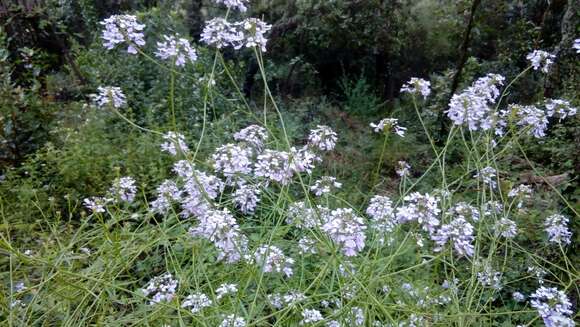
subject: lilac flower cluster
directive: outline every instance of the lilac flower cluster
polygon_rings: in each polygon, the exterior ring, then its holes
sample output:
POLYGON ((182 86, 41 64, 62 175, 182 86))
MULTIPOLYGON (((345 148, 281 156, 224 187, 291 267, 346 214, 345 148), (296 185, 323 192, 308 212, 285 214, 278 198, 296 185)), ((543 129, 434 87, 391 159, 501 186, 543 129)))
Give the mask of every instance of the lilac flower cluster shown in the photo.
POLYGON ((114 49, 118 44, 127 43, 127 52, 131 54, 136 54, 137 50, 136 46, 141 46, 145 45, 144 34, 142 32, 146 25, 139 24, 136 17, 132 15, 112 15, 99 24, 106 26, 101 36, 104 41, 103 46, 109 50, 114 49))
POLYGON ((420 78, 412 77, 408 82, 403 85, 400 91, 402 93, 409 93, 415 95, 420 95, 424 97, 422 98, 427 98, 431 92, 430 86, 430 82, 420 78))
POLYGON ((294 259, 287 257, 283 254, 282 250, 277 247, 273 246, 261 245, 256 251, 254 255, 256 262, 261 268, 263 272, 273 272, 284 273, 288 277, 292 276, 293 273, 292 266, 294 263, 294 259))
POLYGON ((405 132, 407 128, 398 125, 398 119, 392 118, 386 118, 381 120, 377 123, 371 123, 370 125, 374 130, 374 132, 379 133, 384 133, 388 134, 392 131, 393 132, 397 135, 401 137, 404 137, 405 132))
POLYGON ((467 125, 470 131, 483 130, 489 130, 493 125, 493 118, 491 112, 491 107, 496 101, 500 93, 499 87, 503 85, 505 78, 497 74, 489 74, 478 79, 469 87, 459 94, 454 94, 449 104, 449 108, 446 112, 455 125, 467 125))
POLYGON ((317 128, 310 131, 310 134, 308 138, 308 141, 310 145, 323 151, 328 151, 333 150, 336 144, 338 138, 336 133, 329 127, 324 125, 317 125, 317 128))
POLYGON ((306 296, 301 292, 294 290, 289 290, 286 294, 282 294, 278 293, 270 294, 267 297, 268 303, 275 308, 281 309, 285 307, 289 307, 294 306, 306 300, 306 296))
POLYGON ((325 194, 327 194, 331 193, 332 189, 337 189, 342 187, 342 183, 336 181, 336 178, 331 176, 322 176, 320 179, 315 181, 314 185, 311 186, 310 189, 315 195, 319 197, 325 194))
POLYGON ((190 42, 186 39, 178 37, 180 35, 172 36, 165 35, 162 37, 166 40, 162 42, 157 42, 158 50, 157 48, 156 56, 163 60, 173 60, 176 66, 184 66, 188 60, 191 64, 197 60, 197 54, 195 50, 191 47, 190 42))
POLYGON ((554 55, 542 50, 534 50, 526 56, 526 59, 530 61, 532 66, 534 70, 540 70, 544 73, 548 73, 551 66, 556 58, 554 55))
POLYGON ((364 231, 366 228, 364 221, 361 217, 357 216, 353 210, 349 208, 340 208, 332 211, 329 216, 327 221, 321 228, 333 241, 341 246, 344 255, 349 256, 354 256, 364 248, 366 237, 364 231))
POLYGON ((544 225, 545 226, 545 230, 548 234, 549 238, 549 242, 559 244, 565 245, 571 243, 571 238, 572 234, 567 226, 569 219, 563 215, 559 214, 555 214, 546 218, 544 225))
POLYGON ((213 0, 218 4, 222 4, 226 6, 227 8, 232 9, 236 9, 240 11, 240 12, 244 12, 247 10, 246 3, 250 0, 213 0))
POLYGON ((113 203, 127 202, 129 203, 133 201, 136 195, 137 190, 134 179, 132 177, 126 176, 114 180, 107 195, 103 197, 95 197, 85 198, 83 201, 83 205, 94 213, 105 213, 105 208, 108 204, 113 203))
POLYGON ((120 87, 104 86, 106 87, 98 87, 97 89, 98 93, 93 95, 92 96, 93 100, 98 107, 102 107, 111 106, 118 109, 126 105, 126 97, 120 87))
POLYGON ((530 295, 531 301, 531 306, 536 309, 546 325, 547 326, 558 326, 562 327, 567 326, 575 326, 574 321, 567 316, 573 315, 572 305, 565 293, 555 288, 548 288, 542 286, 530 295))
POLYGON ((162 136, 165 142, 161 144, 161 150, 175 156, 179 153, 186 154, 190 151, 185 140, 185 136, 177 132, 169 131, 162 136))
POLYGON ((433 250, 437 251, 441 251, 444 245, 449 241, 452 243, 454 248, 458 255, 470 257, 474 255, 474 247, 472 243, 475 239, 473 226, 461 216, 459 216, 447 224, 442 225, 432 237, 432 238, 438 246, 433 250))
POLYGON ((372 230, 378 232, 380 244, 384 242, 384 236, 387 234, 392 232, 397 224, 397 221, 395 217, 395 211, 392 206, 392 202, 389 197, 385 196, 375 195, 371 199, 366 211, 367 215, 372 218, 370 226, 372 230))
POLYGON ((477 173, 473 176, 476 178, 479 178, 484 184, 488 185, 492 188, 495 189, 497 186, 497 180, 496 182, 497 173, 496 169, 493 168, 488 166, 483 168, 477 173))
POLYGON ((243 142, 252 147, 257 151, 261 152, 264 146, 265 142, 268 138, 268 136, 265 128, 257 125, 251 125, 243 129, 233 135, 236 141, 243 142))
POLYGON ((436 229, 440 224, 439 215, 441 211, 438 205, 439 199, 428 194, 422 194, 415 192, 403 198, 406 204, 398 208, 396 213, 397 223, 405 223, 413 221, 417 221, 421 225, 423 230, 427 231, 430 235, 434 234, 436 229))
POLYGON ((238 289, 237 284, 230 284, 224 283, 219 286, 216 290, 216 299, 219 300, 225 296, 229 294, 237 293, 238 289))
POLYGON ((209 45, 221 48, 230 46, 237 50, 245 46, 248 48, 258 47, 265 53, 267 41, 265 34, 270 30, 272 26, 256 18, 247 18, 242 21, 231 23, 222 18, 214 18, 207 22, 203 30, 201 37, 201 41, 209 45))
POLYGON ((207 307, 210 307, 213 303, 208 296, 202 293, 198 292, 186 297, 184 301, 182 302, 181 307, 190 310, 194 314, 198 313, 207 307))
POLYGON ((218 327, 243 327, 247 326, 245 318, 239 317, 235 316, 237 315, 231 314, 224 317, 224 318, 218 327))
POLYGON ((174 298, 178 284, 177 280, 173 279, 173 277, 170 273, 166 273, 150 280, 146 287, 141 290, 145 296, 151 296, 150 305, 155 304, 161 302, 169 302, 174 298))

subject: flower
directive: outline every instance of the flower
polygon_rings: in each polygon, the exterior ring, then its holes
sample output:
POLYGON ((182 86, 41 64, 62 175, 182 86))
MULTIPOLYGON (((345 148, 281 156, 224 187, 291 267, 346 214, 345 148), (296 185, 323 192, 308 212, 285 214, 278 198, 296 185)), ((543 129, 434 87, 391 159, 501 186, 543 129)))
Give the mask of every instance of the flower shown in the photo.
POLYGON ((455 251, 461 256, 471 257, 474 253, 474 247, 472 243, 475 238, 473 234, 474 230, 473 226, 461 216, 459 216, 453 220, 448 224, 444 224, 432 237, 432 238, 438 246, 434 251, 441 251, 444 245, 449 241, 453 244, 455 251))
POLYGON ((403 198, 407 205, 402 206, 397 209, 396 215, 397 223, 403 223, 415 221, 422 225, 423 230, 427 231, 431 234, 434 234, 436 228, 440 223, 438 216, 441 212, 438 206, 439 200, 438 198, 427 194, 422 194, 415 192, 403 198))
POLYGON ((543 110, 541 110, 534 106, 527 106, 511 105, 510 109, 515 112, 517 118, 516 125, 521 127, 528 128, 527 134, 530 135, 530 134, 537 138, 541 138, 546 136, 545 132, 546 132, 548 126, 548 122, 546 114, 543 110))
POLYGON ((169 59, 174 60, 176 66, 184 66, 187 60, 188 60, 192 63, 197 60, 197 54, 195 50, 191 46, 188 40, 183 38, 179 38, 179 35, 173 36, 164 35, 163 38, 166 40, 162 42, 157 42, 158 50, 157 48, 156 56, 163 60, 167 60, 169 59))
POLYGON ((508 194, 508 197, 530 197, 530 196, 533 192, 531 186, 525 184, 521 184, 516 187, 511 189, 508 194))
POLYGON ((539 69, 544 73, 548 73, 550 67, 554 62, 556 58, 554 55, 542 50, 534 50, 526 56, 526 59, 530 61, 532 66, 535 71, 539 69))
POLYGON ((190 151, 185 141, 185 136, 177 132, 169 131, 162 136, 165 142, 160 145, 162 151, 169 153, 174 156, 175 156, 179 153, 187 154, 190 151))
POLYGON ((322 315, 319 310, 313 309, 305 309, 302 311, 302 315, 303 319, 300 323, 300 325, 315 323, 324 319, 322 315))
POLYGON ((139 24, 135 16, 131 15, 113 15, 99 23, 105 26, 105 30, 103 32, 101 37, 105 40, 103 46, 109 50, 113 49, 119 44, 128 43, 127 53, 136 54, 137 50, 135 46, 141 46, 145 45, 144 35, 142 32, 146 25, 139 24))
POLYGON ((94 101, 97 106, 101 107, 105 107, 110 105, 117 109, 122 107, 126 105, 126 98, 120 87, 106 86, 97 88, 98 94, 92 95, 94 101))
POLYGON ((347 256, 354 256, 364 248, 366 236, 365 236, 364 231, 366 227, 362 218, 356 215, 352 209, 348 208, 340 208, 332 211, 329 216, 327 221, 321 228, 333 241, 342 247, 342 252, 347 256))
POLYGON ((560 244, 570 244, 572 234, 569 230, 567 226, 569 219, 563 215, 559 214, 555 214, 546 218, 544 225, 545 226, 545 230, 548 234, 549 238, 549 242, 560 244))
POLYGON ((331 192, 332 188, 341 188, 342 184, 342 183, 336 181, 336 178, 331 176, 322 176, 319 180, 315 181, 314 185, 311 186, 310 189, 315 195, 319 197, 323 195, 323 194, 327 194, 331 192))
POLYGON ((293 273, 292 266, 294 263, 294 259, 286 257, 280 249, 274 246, 262 245, 256 251, 254 255, 256 262, 261 268, 263 272, 283 272, 289 278, 293 273))
POLYGON ((219 286, 216 290, 216 297, 218 300, 222 298, 226 295, 228 294, 232 294, 238 292, 237 284, 230 284, 224 283, 219 286))
POLYGON ((288 184, 293 175, 293 171, 290 167, 290 155, 286 152, 271 150, 267 149, 257 157, 257 161, 254 168, 254 174, 260 177, 264 177, 284 185, 288 184))
POLYGON ((204 216, 200 217, 198 225, 189 229, 189 234, 194 237, 202 237, 213 243, 219 252, 218 260, 225 259, 227 263, 232 263, 240 260, 243 255, 246 251, 247 245, 247 238, 242 234, 236 221, 227 209, 221 210, 209 210, 204 216))
POLYGON ((322 151, 328 151, 333 150, 336 144, 337 140, 337 134, 330 127, 323 125, 317 125, 317 128, 310 131, 310 134, 308 138, 309 145, 310 145, 319 149, 322 151))
POLYGON ((404 84, 400 91, 403 93, 409 93, 415 95, 422 95, 426 99, 431 92, 430 86, 430 82, 420 78, 412 77, 408 82, 404 84))
POLYGON ((394 131, 394 133, 403 138, 406 130, 406 128, 398 125, 398 119, 390 118, 387 118, 380 120, 377 124, 373 123, 370 124, 370 127, 372 127, 376 133, 389 133, 390 131, 394 131))
POLYGON ((234 134, 234 138, 235 140, 244 142, 253 147, 260 152, 264 146, 264 142, 269 138, 266 132, 266 129, 260 126, 256 125, 251 125, 247 127, 234 134))
POLYGON ((512 298, 517 302, 521 302, 525 301, 525 295, 520 292, 517 291, 512 293, 512 298))
POLYGON ((397 221, 395 217, 395 212, 392 206, 392 202, 389 197, 385 196, 375 195, 371 199, 366 211, 367 215, 372 218, 371 223, 371 228, 376 231, 380 234, 382 240, 382 235, 392 232, 397 224, 397 221))
POLYGON ((454 94, 449 104, 449 108, 446 112, 448 117, 452 120, 455 125, 466 125, 472 132, 480 129, 487 130, 491 128, 493 124, 493 119, 490 106, 495 103, 500 92, 498 87, 503 85, 505 78, 497 74, 489 74, 478 79, 469 87, 459 94, 454 94))
POLYGON ((494 271, 490 265, 486 264, 483 268, 483 270, 477 273, 477 277, 479 282, 485 287, 490 287, 499 291, 502 287, 501 283, 502 273, 500 272, 494 271))
POLYGON ((408 176, 410 171, 411 167, 407 162, 403 161, 398 161, 398 167, 396 170, 397 175, 398 175, 401 177, 408 176))
POLYGON ((151 206, 154 212, 161 213, 167 213, 171 207, 172 201, 180 201, 182 192, 179 189, 174 181, 166 180, 158 186, 157 191, 157 199, 151 202, 151 206))
POLYGON ((512 238, 516 236, 517 234, 517 226, 515 222, 507 218, 502 218, 498 221, 497 221, 493 228, 496 234, 506 238, 512 238))
POLYGON ((575 38, 573 45, 573 49, 575 49, 577 54, 580 53, 580 38, 576 39, 575 38))
POLYGON ((316 207, 316 209, 306 207, 306 204, 301 201, 290 204, 288 209, 286 222, 291 225, 294 225, 299 228, 310 229, 310 228, 319 227, 327 221, 330 211, 329 209, 319 206, 316 207))
POLYGON ((135 184, 135 180, 131 177, 121 177, 114 181, 112 186, 109 191, 114 199, 127 202, 131 202, 134 200, 137 190, 135 184))
POLYGON ((473 176, 476 178, 480 178, 483 183, 488 185, 492 188, 496 188, 497 186, 496 178, 497 170, 492 167, 487 166, 483 168, 477 173, 473 176))
POLYGON ((190 311, 194 314, 199 312, 205 308, 211 306, 213 302, 209 299, 207 295, 198 292, 190 295, 185 298, 181 305, 182 308, 190 309, 190 311))
POLYGON ((85 198, 83 201, 83 205, 94 213, 104 213, 105 211, 105 207, 110 200, 105 198, 99 197, 92 197, 90 198, 85 198))
POLYGON ((258 202, 260 201, 259 195, 261 191, 258 186, 244 183, 239 183, 238 186, 233 195, 233 198, 236 205, 244 214, 250 214, 254 212, 258 202))
POLYGON ((214 169, 218 172, 222 172, 225 176, 229 178, 237 174, 248 174, 252 172, 251 151, 247 148, 232 144, 225 144, 216 149, 212 157, 214 169))
POLYGON ((145 296, 153 295, 149 303, 150 305, 155 304, 161 302, 169 302, 174 298, 178 284, 177 280, 173 279, 172 273, 166 273, 150 280, 150 281, 145 288, 141 289, 145 296))
POLYGON ((265 53, 267 41, 265 34, 270 30, 272 26, 256 18, 247 18, 242 21, 231 23, 222 18, 215 18, 207 22, 201 36, 201 41, 209 45, 215 46, 219 49, 225 47, 230 46, 237 50, 245 46, 249 48, 254 47, 258 47, 265 53))
POLYGON ((247 0, 213 0, 218 4, 222 4, 226 6, 227 8, 232 9, 236 9, 240 11, 241 12, 245 12, 248 8, 244 5, 249 1, 247 0))
POLYGON ((551 117, 555 116, 560 120, 576 115, 577 111, 577 108, 571 106, 570 102, 562 99, 547 99, 545 104, 546 110, 546 116, 551 117))
POLYGON ((289 292, 283 295, 279 293, 269 294, 267 297, 269 304, 278 309, 282 309, 284 306, 288 307, 293 306, 307 299, 303 293, 296 290, 290 290, 289 292))
POLYGON ((231 315, 226 316, 223 320, 218 327, 244 327, 246 326, 246 322, 244 318, 240 317, 237 317, 233 314, 229 314, 231 315))
POLYGON ((573 315, 572 305, 565 293, 555 288, 548 288, 542 286, 529 296, 531 300, 530 302, 531 306, 537 310, 539 314, 543 319, 547 327, 565 326, 574 326, 574 321, 566 316, 573 315))
POLYGON ((307 254, 315 254, 318 252, 317 251, 315 247, 316 242, 312 239, 307 237, 302 237, 298 242, 298 247, 300 248, 299 253, 304 255, 307 254))

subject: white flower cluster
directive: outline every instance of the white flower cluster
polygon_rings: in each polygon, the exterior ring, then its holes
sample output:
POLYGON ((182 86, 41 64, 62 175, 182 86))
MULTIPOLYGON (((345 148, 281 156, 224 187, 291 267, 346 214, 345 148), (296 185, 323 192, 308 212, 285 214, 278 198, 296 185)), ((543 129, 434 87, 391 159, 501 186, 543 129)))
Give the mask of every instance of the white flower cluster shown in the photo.
POLYGON ((398 223, 405 223, 415 221, 422 225, 422 229, 426 231, 431 235, 433 235, 436 229, 440 225, 439 215, 441 211, 438 205, 440 200, 437 197, 426 194, 423 195, 417 192, 416 192, 404 197, 406 205, 402 206, 397 209, 396 217, 398 223))
POLYGON ((431 86, 430 82, 426 80, 420 78, 412 77, 408 82, 403 85, 400 91, 403 93, 409 93, 415 95, 421 95, 426 99, 431 92, 430 86, 431 86))
POLYGON ((188 60, 192 63, 197 60, 197 55, 196 50, 191 47, 190 42, 186 39, 178 37, 180 35, 172 36, 165 35, 162 37, 166 40, 162 42, 157 42, 158 49, 156 53, 155 53, 157 57, 163 60, 167 60, 169 59, 174 60, 175 66, 184 66, 188 60))
POLYGON ((580 38, 576 39, 575 39, 573 43, 573 49, 575 49, 577 54, 580 54, 580 38))
POLYGON ((560 99, 547 99, 545 104, 546 110, 546 115, 549 117, 557 117, 560 121, 565 118, 574 116, 577 112, 577 108, 571 106, 570 102, 566 100, 560 99))
POLYGON ((375 195, 371 199, 366 211, 367 215, 372 218, 370 226, 374 230, 380 235, 382 244, 384 235, 392 232, 397 224, 397 221, 395 217, 395 212, 392 206, 392 202, 389 197, 385 196, 375 195))
POLYGON ((526 59, 530 61, 532 66, 535 71, 539 69, 544 73, 548 73, 551 66, 556 58, 554 55, 542 50, 534 50, 526 56, 526 59))
POLYGON ((206 307, 210 307, 213 303, 208 296, 203 293, 197 292, 186 297, 184 301, 182 302, 181 307, 190 310, 194 314, 195 314, 201 311, 206 307))
POLYGON ((135 181, 132 177, 126 176, 127 177, 122 177, 115 180, 109 191, 113 199, 122 201, 127 202, 132 202, 136 195, 137 189, 135 185, 135 181))
POLYGON ((398 161, 398 166, 396 170, 397 175, 401 176, 399 177, 404 177, 409 175, 411 167, 407 162, 403 161, 398 161))
POLYGON ((487 166, 487 167, 482 168, 479 172, 474 175, 475 178, 479 178, 485 184, 490 186, 490 187, 495 189, 497 187, 497 183, 496 179, 497 175, 497 170, 492 167, 487 166))
POLYGON ((227 8, 232 9, 236 9, 240 11, 240 12, 244 12, 247 10, 246 3, 250 0, 213 0, 218 4, 222 4, 226 6, 227 8))
POLYGON ((178 284, 177 280, 173 279, 173 275, 169 273, 165 273, 150 280, 146 287, 141 290, 145 296, 151 296, 150 305, 155 304, 161 302, 169 302, 174 298, 178 284))
POLYGON ((302 312, 302 316, 303 318, 301 322, 300 321, 300 325, 311 324, 318 322, 324 319, 322 315, 319 310, 313 309, 304 309, 302 312))
POLYGON ((185 140, 185 136, 177 132, 169 131, 163 135, 164 142, 160 145, 162 151, 166 152, 174 156, 175 156, 179 153, 186 154, 189 152, 189 148, 185 140))
POLYGON ((341 246, 344 255, 349 256, 354 256, 364 248, 366 237, 364 231, 366 228, 363 218, 357 216, 353 210, 349 208, 340 208, 332 211, 328 217, 328 219, 321 228, 334 242, 341 246))
POLYGON ((150 204, 154 212, 162 214, 165 214, 171 209, 173 201, 181 201, 181 192, 174 181, 170 180, 166 180, 158 186, 157 191, 157 198, 150 204))
POLYGON ((120 87, 106 86, 104 87, 98 87, 97 89, 98 93, 91 96, 93 100, 98 107, 105 107, 110 105, 115 108, 120 108, 126 105, 126 97, 120 87))
POLYGON ((392 131, 396 134, 401 137, 404 137, 405 132, 407 128, 398 125, 398 119, 392 118, 386 118, 381 120, 377 123, 371 123, 370 125, 374 130, 374 132, 379 133, 384 133, 388 134, 392 131))
POLYGON ((517 302, 521 302, 525 301, 525 295, 523 293, 516 291, 517 292, 513 292, 512 295, 513 300, 517 302))
POLYGON ((237 284, 232 284, 224 283, 219 286, 216 290, 216 299, 219 300, 225 296, 229 294, 237 293, 238 291, 237 284))
POLYGON ((306 296, 301 292, 295 290, 291 290, 285 294, 276 293, 267 295, 267 299, 269 304, 275 308, 280 309, 297 305, 297 304, 306 300, 306 296))
POLYGON ((319 149, 322 151, 328 151, 333 150, 336 144, 338 138, 336 133, 329 127, 324 125, 317 125, 317 128, 310 131, 310 134, 308 138, 308 141, 310 145, 319 149))
POLYGON ((316 241, 308 237, 302 237, 298 242, 298 247, 300 248, 299 253, 303 255, 310 254, 316 254, 317 252, 316 247, 315 249, 316 241))
POLYGON ((516 236, 517 234, 517 226, 515 222, 509 219, 504 217, 505 218, 502 218, 494 224, 494 230, 497 235, 507 238, 512 238, 516 236))
POLYGON ((327 194, 331 193, 332 189, 336 188, 337 189, 342 187, 342 183, 336 181, 336 178, 331 176, 322 176, 320 179, 315 181, 314 185, 311 186, 310 189, 315 195, 319 197, 325 194, 327 194))
POLYGON ((442 225, 432 237, 432 238, 438 246, 433 250, 437 251, 441 251, 444 245, 449 241, 453 244, 454 248, 458 255, 470 257, 474 255, 474 247, 472 243, 475 238, 473 234, 474 230, 473 226, 462 216, 459 216, 447 224, 442 225))
POLYGON ((526 184, 522 184, 511 189, 508 194, 508 197, 524 197, 526 198, 531 196, 533 192, 531 186, 526 184))
POLYGON ((174 169, 184 180, 184 184, 183 188, 184 192, 181 203, 182 210, 181 215, 185 217, 197 216, 199 218, 203 217, 213 206, 212 202, 224 190, 225 184, 217 177, 195 169, 187 160, 181 160, 174 165, 174 169))
POLYGON ((546 326, 562 327, 575 326, 574 320, 568 317, 573 314, 572 305, 565 293, 555 288, 548 288, 542 286, 530 295, 531 301, 531 306, 537 310, 539 314, 543 319, 546 326))
POLYGON ((317 206, 316 210, 312 208, 308 208, 304 202, 301 201, 290 204, 288 210, 286 222, 291 225, 298 227, 296 228, 308 229, 321 226, 328 220, 327 218, 330 211, 326 208, 321 206, 317 206))
POLYGON ((261 268, 263 272, 274 272, 283 273, 289 278, 293 273, 292 266, 294 263, 293 259, 285 256, 281 249, 275 246, 261 245, 256 251, 254 255, 256 262, 261 268))
POLYGON ((534 106, 527 106, 511 105, 511 111, 516 113, 517 120, 516 125, 527 129, 527 133, 537 138, 541 138, 546 136, 545 133, 548 127, 548 121, 546 113, 542 110, 534 106))
POLYGON ((110 203, 128 202, 132 202, 136 195, 137 189, 135 185, 135 180, 131 177, 126 176, 114 180, 106 197, 95 197, 85 198, 83 201, 83 205, 94 213, 104 213, 106 205, 110 203))
POLYGON ((189 234, 194 237, 202 237, 212 242, 219 252, 218 260, 224 259, 228 263, 239 261, 246 252, 247 246, 247 238, 242 234, 238 225, 235 219, 226 208, 222 210, 210 210, 203 216, 199 218, 199 224, 195 227, 190 228, 189 234))
POLYGON ((478 280, 483 287, 489 287, 493 289, 498 290, 502 289, 501 278, 502 280, 502 273, 494 270, 489 264, 485 264, 482 271, 478 272, 477 275, 478 280))
POLYGON ((245 46, 246 48, 258 47, 265 53, 267 41, 265 34, 270 30, 272 26, 256 18, 247 18, 242 21, 231 23, 222 18, 214 18, 207 22, 201 36, 201 42, 221 48, 230 46, 237 50, 245 46))
POLYGON ((254 175, 266 178, 284 185, 288 184, 295 173, 305 172, 310 173, 314 167, 314 161, 318 161, 321 159, 305 147, 298 149, 292 147, 290 152, 281 151, 266 149, 262 154, 258 155, 254 170, 254 175))
POLYGON ((449 109, 445 112, 455 125, 466 125, 472 132, 480 129, 487 130, 491 128, 493 124, 493 119, 490 106, 495 103, 500 93, 499 87, 503 85, 505 78, 497 74, 489 74, 478 79, 469 87, 459 94, 454 94, 449 104, 449 109))
POLYGON ((223 320, 218 327, 244 327, 246 326, 246 322, 244 318, 235 316, 234 314, 229 314, 231 315, 226 316, 223 320))
POLYGON ((238 188, 234 191, 233 196, 234 201, 237 207, 245 214, 253 214, 260 200, 259 196, 261 191, 258 185, 252 185, 244 183, 239 183, 238 188))
POLYGON ((550 242, 565 245, 571 243, 571 238, 572 234, 569 230, 567 226, 569 220, 566 216, 559 214, 555 214, 546 218, 544 225, 545 226, 545 230, 548 234, 550 242))
POLYGON ((251 125, 243 129, 233 135, 236 141, 244 142, 255 149, 259 152, 263 149, 265 141, 268 139, 268 136, 265 128, 257 125, 251 125))
POLYGON ((251 159, 252 151, 248 148, 233 144, 225 144, 216 149, 212 157, 214 168, 215 171, 223 173, 224 176, 231 178, 239 174, 250 174, 252 170, 252 164, 251 159))
POLYGON ((132 15, 112 15, 99 24, 106 26, 101 36, 104 41, 103 46, 109 50, 114 49, 118 44, 127 43, 127 52, 131 54, 136 54, 137 50, 136 46, 141 46, 145 45, 144 34, 142 32, 146 25, 139 24, 136 17, 132 15))

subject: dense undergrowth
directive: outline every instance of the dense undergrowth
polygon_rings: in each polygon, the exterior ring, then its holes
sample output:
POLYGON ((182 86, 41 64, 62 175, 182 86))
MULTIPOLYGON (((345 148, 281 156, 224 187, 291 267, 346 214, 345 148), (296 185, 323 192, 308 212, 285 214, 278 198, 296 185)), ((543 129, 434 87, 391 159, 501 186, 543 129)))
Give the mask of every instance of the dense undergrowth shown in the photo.
MULTIPOLYGON (((6 52, 0 53, 3 63, 2 108, 31 107, 28 116, 15 121, 32 147, 8 153, 22 158, 19 164, 4 169, 0 185, 1 319, 6 325, 224 326, 573 326, 578 314, 578 216, 577 145, 580 137, 576 117, 577 90, 565 85, 561 99, 549 99, 528 90, 541 83, 558 57, 542 50, 530 52, 522 70, 501 72, 473 59, 467 62, 465 82, 452 97, 447 96, 450 74, 434 74, 428 79, 412 78, 400 89, 401 95, 396 104, 383 103, 363 74, 353 81, 346 76, 338 83, 342 101, 322 96, 287 97, 268 86, 278 80, 277 66, 268 60, 268 23, 244 17, 246 1, 215 1, 228 9, 207 23, 197 45, 175 34, 188 34, 180 23, 163 24, 163 13, 153 10, 133 15, 113 15, 99 24, 101 38, 85 49, 76 49, 77 62, 90 81, 76 91, 86 96, 59 104, 35 94, 41 75, 32 75, 26 88, 16 87, 6 52), (258 67, 251 97, 244 93, 244 63, 236 60, 237 56, 252 56, 258 67)), ((566 46, 575 55, 579 40, 566 46)), ((53 85, 68 85, 54 76, 53 85)))

